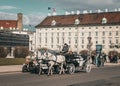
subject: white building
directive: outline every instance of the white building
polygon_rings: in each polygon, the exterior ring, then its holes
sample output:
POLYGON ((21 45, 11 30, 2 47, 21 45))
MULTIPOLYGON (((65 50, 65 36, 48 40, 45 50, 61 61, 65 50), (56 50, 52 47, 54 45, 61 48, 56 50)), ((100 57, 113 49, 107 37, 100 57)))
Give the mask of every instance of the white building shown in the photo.
POLYGON ((64 43, 65 43, 69 44, 70 48, 70 50, 75 51, 87 50, 88 39, 86 38, 90 37, 92 38, 91 40, 93 44, 92 46, 92 50, 94 50, 96 49, 96 45, 100 45, 99 44, 103 46, 103 51, 107 53, 109 51, 114 49, 118 51, 120 51, 120 12, 103 12, 101 13, 93 13, 81 14, 65 15, 47 16, 41 23, 36 26, 36 32, 34 35, 35 44, 34 47, 35 49, 44 47, 49 48, 55 50, 61 50, 62 47, 64 43), (117 46, 113 48, 110 48, 110 45, 113 45, 112 44, 117 46), (117 47, 119 48, 116 48, 117 47))

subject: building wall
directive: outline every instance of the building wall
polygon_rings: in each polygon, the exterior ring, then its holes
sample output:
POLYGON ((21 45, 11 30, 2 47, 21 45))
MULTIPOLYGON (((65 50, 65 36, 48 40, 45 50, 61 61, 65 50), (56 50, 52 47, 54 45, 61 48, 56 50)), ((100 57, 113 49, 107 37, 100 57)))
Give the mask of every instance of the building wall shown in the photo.
POLYGON ((94 26, 84 26, 68 27, 70 26, 66 27, 55 27, 41 28, 37 28, 36 31, 36 35, 34 35, 34 38, 36 38, 32 41, 36 40, 35 42, 35 46, 36 50, 38 48, 44 47, 49 48, 55 50, 61 50, 64 43, 65 43, 69 44, 70 48, 70 50, 75 51, 79 51, 87 49, 88 39, 86 38, 90 37, 92 38, 91 40, 93 44, 92 46, 92 50, 95 50, 96 49, 96 45, 98 44, 102 44, 103 46, 103 51, 107 53, 111 50, 115 50, 120 51, 120 47, 119 49, 116 48, 112 49, 109 47, 111 44, 112 43, 116 44, 120 44, 120 25, 99 25, 94 26))

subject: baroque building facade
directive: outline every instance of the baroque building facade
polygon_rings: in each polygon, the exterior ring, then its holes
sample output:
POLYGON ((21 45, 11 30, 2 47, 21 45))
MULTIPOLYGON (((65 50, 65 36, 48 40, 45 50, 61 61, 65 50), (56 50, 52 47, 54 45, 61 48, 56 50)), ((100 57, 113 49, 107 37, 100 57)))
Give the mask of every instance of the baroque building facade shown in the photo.
POLYGON ((91 13, 81 14, 65 15, 61 15, 47 16, 41 23, 36 26, 36 31, 34 35, 34 37, 32 41, 34 42, 34 45, 30 45, 35 47, 31 49, 36 49, 44 47, 49 48, 55 50, 61 50, 64 43, 67 43, 71 49, 68 50, 80 52, 82 50, 87 50, 88 41, 88 37, 92 37, 91 38, 92 45, 91 50, 96 50, 96 45, 102 45, 102 50, 107 53, 112 50, 120 51, 120 16, 120 12, 103 12, 101 13, 91 13))

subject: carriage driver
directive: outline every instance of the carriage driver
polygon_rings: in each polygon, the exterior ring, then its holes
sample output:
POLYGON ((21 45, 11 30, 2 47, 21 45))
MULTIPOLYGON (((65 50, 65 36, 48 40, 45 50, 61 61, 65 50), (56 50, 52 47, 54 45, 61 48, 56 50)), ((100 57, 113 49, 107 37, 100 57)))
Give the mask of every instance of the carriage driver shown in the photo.
POLYGON ((62 49, 62 53, 65 54, 69 51, 69 47, 67 43, 65 43, 62 49))

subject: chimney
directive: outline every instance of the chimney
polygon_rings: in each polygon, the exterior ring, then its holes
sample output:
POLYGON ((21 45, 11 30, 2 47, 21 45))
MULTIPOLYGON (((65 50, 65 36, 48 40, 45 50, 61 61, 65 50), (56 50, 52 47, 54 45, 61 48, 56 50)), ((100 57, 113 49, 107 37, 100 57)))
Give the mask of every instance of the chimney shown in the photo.
POLYGON ((17 27, 19 31, 20 29, 20 32, 23 28, 23 23, 22 19, 23 15, 22 13, 18 13, 17 16, 18 17, 17 22, 18 20, 17 27))

